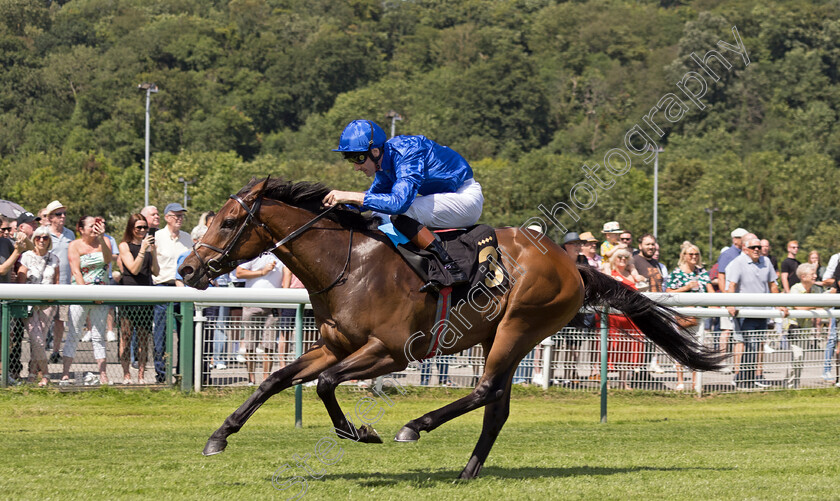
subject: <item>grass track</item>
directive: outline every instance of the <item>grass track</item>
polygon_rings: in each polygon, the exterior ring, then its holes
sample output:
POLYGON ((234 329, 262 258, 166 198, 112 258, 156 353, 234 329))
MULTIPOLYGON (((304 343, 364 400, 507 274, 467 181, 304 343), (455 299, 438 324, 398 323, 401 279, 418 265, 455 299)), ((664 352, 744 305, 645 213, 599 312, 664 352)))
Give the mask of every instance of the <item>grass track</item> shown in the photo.
MULTIPOLYGON (((829 390, 712 396, 699 400, 688 395, 635 394, 610 396, 609 424, 598 424, 599 396, 516 388, 508 421, 477 482, 453 483, 476 443, 483 412, 473 412, 439 428, 415 444, 396 444, 391 439, 403 423, 467 393, 463 390, 410 390, 409 395, 395 395, 376 426, 386 443, 376 446, 341 440, 343 458, 326 469, 322 480, 309 479, 305 499, 446 500, 479 499, 552 499, 615 500, 638 499, 840 499, 837 483, 840 471, 840 392, 829 390)), ((293 456, 313 453, 318 439, 331 434, 325 411, 310 388, 304 395, 304 429, 293 430, 293 400, 291 391, 272 398, 230 442, 226 453, 206 459, 199 454, 208 435, 250 394, 240 390, 186 396, 174 391, 123 391, 106 389, 67 395, 52 390, 12 389, 0 393, 0 498, 9 499, 285 499, 294 489, 281 492, 272 487, 272 474, 287 462, 292 468, 282 478, 305 473, 294 465, 293 456)), ((338 398, 347 413, 364 394, 341 389, 338 398)))

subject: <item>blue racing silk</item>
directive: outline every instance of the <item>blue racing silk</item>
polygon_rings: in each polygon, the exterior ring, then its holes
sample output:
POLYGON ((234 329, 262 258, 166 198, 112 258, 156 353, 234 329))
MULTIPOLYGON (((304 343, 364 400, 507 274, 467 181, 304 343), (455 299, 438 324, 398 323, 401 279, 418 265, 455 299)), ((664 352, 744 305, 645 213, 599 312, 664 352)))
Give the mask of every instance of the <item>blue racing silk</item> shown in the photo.
POLYGON ((372 184, 365 194, 363 209, 389 214, 401 214, 407 211, 418 195, 428 195, 438 193, 449 193, 457 191, 465 181, 473 177, 473 173, 467 161, 459 154, 450 148, 438 144, 422 135, 415 136, 396 136, 385 143, 380 170, 376 173, 372 184))

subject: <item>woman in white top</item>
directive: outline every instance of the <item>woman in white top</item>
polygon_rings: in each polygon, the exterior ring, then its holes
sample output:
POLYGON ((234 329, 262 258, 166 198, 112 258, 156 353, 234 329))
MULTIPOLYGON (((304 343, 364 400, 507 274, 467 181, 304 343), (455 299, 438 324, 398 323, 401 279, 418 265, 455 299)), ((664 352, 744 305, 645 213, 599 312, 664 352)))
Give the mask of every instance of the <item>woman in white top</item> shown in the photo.
MULTIPOLYGON (((34 250, 24 252, 20 260, 21 265, 17 277, 19 283, 34 284, 57 284, 59 277, 59 261, 57 256, 50 252, 52 244, 48 226, 41 226, 33 232, 34 250)), ((49 383, 48 374, 47 357, 45 349, 47 333, 51 319, 55 316, 57 306, 53 305, 41 305, 33 307, 31 316, 28 321, 28 328, 30 339, 31 360, 30 365, 30 381, 34 382, 33 375, 37 373, 39 380, 38 386, 43 387, 49 383)))

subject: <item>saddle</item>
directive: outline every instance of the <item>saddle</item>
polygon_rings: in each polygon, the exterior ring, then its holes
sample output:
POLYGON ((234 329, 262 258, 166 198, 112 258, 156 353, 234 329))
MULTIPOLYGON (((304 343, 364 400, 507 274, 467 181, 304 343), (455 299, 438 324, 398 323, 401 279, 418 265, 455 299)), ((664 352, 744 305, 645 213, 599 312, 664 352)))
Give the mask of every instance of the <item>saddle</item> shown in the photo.
MULTIPOLYGON (((449 254, 469 277, 469 282, 463 286, 471 288, 480 283, 489 289, 501 286, 507 288, 507 274, 499 254, 498 241, 494 228, 487 225, 475 225, 465 228, 443 229, 431 229, 449 254)), ((389 223, 381 225, 379 229, 388 236, 395 248, 404 260, 424 282, 434 280, 448 287, 453 283, 452 277, 433 253, 417 247, 389 223)))

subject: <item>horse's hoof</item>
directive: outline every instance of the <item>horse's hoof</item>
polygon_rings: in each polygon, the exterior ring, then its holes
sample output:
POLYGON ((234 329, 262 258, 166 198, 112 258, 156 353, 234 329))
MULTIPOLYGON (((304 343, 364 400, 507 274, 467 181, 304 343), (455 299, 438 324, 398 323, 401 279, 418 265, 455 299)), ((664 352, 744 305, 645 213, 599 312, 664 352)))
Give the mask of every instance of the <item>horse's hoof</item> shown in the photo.
POLYGON ((468 463, 462 471, 456 480, 456 482, 460 480, 471 480, 477 478, 482 468, 483 464, 479 462, 474 456, 468 463))
POLYGON ((218 454, 224 451, 227 445, 227 441, 224 439, 215 439, 212 438, 208 440, 202 453, 205 456, 210 456, 218 454))
POLYGON ((417 442, 420 437, 418 432, 406 426, 404 426, 397 434, 394 439, 395 441, 400 442, 417 442))
POLYGON ((380 437, 374 428, 366 424, 359 428, 359 442, 366 443, 384 443, 380 437))

